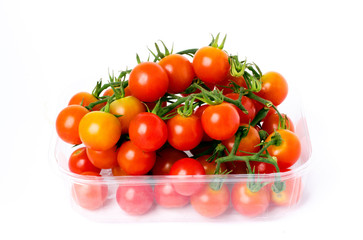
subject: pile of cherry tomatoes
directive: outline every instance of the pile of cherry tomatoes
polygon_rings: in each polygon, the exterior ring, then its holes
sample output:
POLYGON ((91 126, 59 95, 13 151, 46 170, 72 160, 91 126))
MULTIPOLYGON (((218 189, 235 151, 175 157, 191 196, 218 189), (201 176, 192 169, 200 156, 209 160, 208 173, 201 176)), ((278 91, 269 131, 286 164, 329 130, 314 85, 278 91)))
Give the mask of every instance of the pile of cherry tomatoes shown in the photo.
MULTIPOLYGON (((228 54, 223 49, 225 39, 218 45, 219 35, 208 46, 173 53, 164 46, 164 53, 156 43, 156 53, 150 51, 154 59, 142 62, 137 56, 138 64, 131 70, 122 71, 118 77, 112 75, 107 83, 98 82, 92 92, 80 92, 71 97, 68 104, 59 114, 56 121, 56 128, 59 138, 76 148, 69 158, 69 170, 75 174, 92 175, 96 180, 91 184, 73 184, 72 196, 81 207, 91 210, 96 210, 104 205, 108 195, 108 184, 102 184, 101 169, 111 169, 114 176, 166 175, 202 177, 206 175, 248 174, 252 176, 289 171, 299 158, 301 151, 300 141, 294 131, 294 124, 287 115, 279 112, 277 107, 283 102, 288 93, 288 84, 282 75, 276 72, 262 73, 256 64, 238 60, 237 56, 228 54)), ((300 179, 282 182, 277 178, 270 183, 261 183, 257 181, 235 183, 232 188, 223 183, 217 184, 212 181, 180 182, 163 182, 153 186, 149 184, 120 184, 117 190, 116 199, 122 210, 131 215, 139 215, 147 213, 155 202, 164 208, 180 208, 190 203, 197 212, 206 217, 215 217, 224 213, 231 203, 236 211, 245 216, 256 216, 265 212, 271 202, 277 205, 291 205, 299 200, 300 179)))

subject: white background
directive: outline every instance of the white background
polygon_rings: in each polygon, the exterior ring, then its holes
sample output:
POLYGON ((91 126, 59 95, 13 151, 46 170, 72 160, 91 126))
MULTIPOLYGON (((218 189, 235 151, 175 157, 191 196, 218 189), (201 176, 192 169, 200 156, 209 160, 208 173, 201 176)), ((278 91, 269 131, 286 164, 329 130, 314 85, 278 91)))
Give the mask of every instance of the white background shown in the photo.
POLYGON ((170 239, 226 239, 230 238, 251 239, 305 239, 315 236, 327 238, 334 237, 354 238, 361 235, 361 218, 363 213, 362 182, 362 113, 362 64, 363 44, 362 29, 363 17, 359 1, 177 1, 64 1, 0 1, 0 91, 1 95, 0 140, 0 239, 10 239, 30 237, 47 237, 53 239, 113 239, 117 238, 170 239), (227 223, 184 223, 108 224, 93 222, 75 213, 69 204, 69 197, 62 180, 50 166, 48 157, 49 143, 54 130, 54 121, 59 110, 59 97, 66 88, 76 91, 91 90, 95 82, 101 78, 106 78, 109 70, 116 72, 135 65, 135 54, 139 53, 141 57, 147 58, 147 48, 160 38, 169 45, 174 42, 175 50, 198 47, 210 43, 210 34, 227 34, 226 50, 258 63, 264 72, 272 70, 282 73, 288 81, 297 85, 302 94, 313 146, 314 165, 308 180, 307 190, 300 207, 288 215, 276 220, 227 223))

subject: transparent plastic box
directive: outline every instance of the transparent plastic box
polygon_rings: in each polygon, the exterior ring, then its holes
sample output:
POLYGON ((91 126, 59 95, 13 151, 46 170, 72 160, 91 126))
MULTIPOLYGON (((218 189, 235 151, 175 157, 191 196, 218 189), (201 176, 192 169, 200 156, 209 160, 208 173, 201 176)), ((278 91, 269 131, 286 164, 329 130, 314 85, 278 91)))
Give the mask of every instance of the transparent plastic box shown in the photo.
MULTIPOLYGON (((53 165, 64 179, 69 193, 70 202, 74 209, 82 215, 95 221, 110 222, 127 222, 142 221, 151 222, 160 221, 164 222, 177 221, 247 221, 251 219, 267 219, 280 217, 297 207, 307 188, 305 185, 312 162, 312 152, 310 139, 305 116, 303 112, 301 100, 297 91, 292 90, 290 85, 288 98, 278 107, 280 112, 289 115, 295 126, 295 132, 300 139, 302 152, 298 161, 291 167, 291 171, 279 173, 280 180, 285 183, 286 189, 277 195, 272 192, 271 186, 277 176, 273 174, 256 174, 254 180, 268 184, 255 194, 265 195, 265 202, 257 202, 253 207, 258 213, 251 212, 245 207, 241 210, 235 202, 236 197, 233 192, 242 191, 240 187, 251 181, 252 174, 205 175, 207 176, 155 176, 151 175, 139 176, 112 176, 111 170, 101 170, 102 177, 78 175, 68 171, 68 159, 75 148, 59 139, 55 134, 51 148, 51 160, 53 165), (155 191, 160 191, 160 187, 164 186, 166 190, 176 184, 190 186, 203 185, 202 189, 208 186, 223 186, 228 196, 221 210, 222 214, 215 216, 206 216, 200 209, 196 210, 190 202, 191 196, 186 199, 183 207, 170 207, 162 206, 162 201, 167 199, 155 199, 155 191), (140 193, 139 200, 147 202, 146 213, 139 215, 135 215, 136 208, 125 211, 116 200, 118 188, 128 189, 131 195, 141 189, 147 188, 146 192, 140 193)), ((213 207, 213 203, 209 203, 204 211, 208 213, 208 208, 213 207)), ((199 201, 208 200, 206 196, 200 196, 199 201)), ((174 197, 171 193, 170 198, 174 197)))

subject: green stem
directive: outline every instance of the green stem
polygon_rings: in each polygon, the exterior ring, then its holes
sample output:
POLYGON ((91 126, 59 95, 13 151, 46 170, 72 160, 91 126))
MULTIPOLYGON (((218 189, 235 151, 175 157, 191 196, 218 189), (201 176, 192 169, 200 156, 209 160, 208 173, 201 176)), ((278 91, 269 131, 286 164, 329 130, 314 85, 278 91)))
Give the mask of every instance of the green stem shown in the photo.
POLYGON ((199 48, 192 48, 194 49, 189 49, 177 52, 176 54, 181 54, 179 55, 187 54, 185 55, 193 54, 194 55, 198 49, 199 48))

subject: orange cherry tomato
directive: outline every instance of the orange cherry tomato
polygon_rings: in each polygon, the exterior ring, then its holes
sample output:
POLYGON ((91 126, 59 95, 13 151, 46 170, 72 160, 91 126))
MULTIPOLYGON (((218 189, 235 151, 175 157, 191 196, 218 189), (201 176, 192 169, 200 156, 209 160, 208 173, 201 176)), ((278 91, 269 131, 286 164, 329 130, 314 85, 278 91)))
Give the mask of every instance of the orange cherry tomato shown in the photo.
POLYGON ((82 141, 86 147, 99 151, 103 151, 112 148, 117 143, 120 138, 121 134, 121 125, 119 121, 113 114, 99 111, 94 111, 85 115, 82 119, 79 125, 79 134, 82 141))
POLYGON ((101 169, 109 169, 114 167, 118 165, 117 160, 117 150, 115 145, 111 148, 103 151, 99 151, 91 149, 92 148, 87 148, 87 155, 92 164, 97 167, 101 169))

